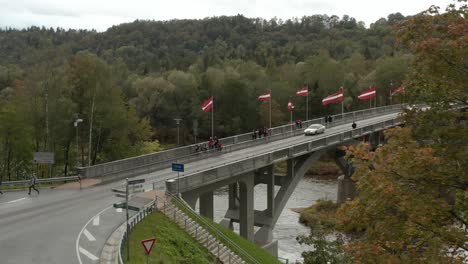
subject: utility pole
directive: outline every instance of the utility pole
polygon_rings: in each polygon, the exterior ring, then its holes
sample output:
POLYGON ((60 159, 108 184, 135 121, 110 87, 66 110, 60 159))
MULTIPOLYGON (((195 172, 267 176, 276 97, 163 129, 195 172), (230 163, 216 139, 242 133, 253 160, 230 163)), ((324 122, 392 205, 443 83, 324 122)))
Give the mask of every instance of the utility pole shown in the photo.
POLYGON ((82 121, 83 123, 83 119, 79 118, 77 118, 74 123, 74 126, 76 130, 76 143, 77 155, 76 153, 77 157, 76 159, 77 168, 79 165, 79 143, 78 138, 79 140, 78 131, 78 126, 82 121))
POLYGON ((176 121, 177 127, 177 147, 181 146, 179 144, 179 129, 180 121, 184 119, 177 118, 173 119, 176 121))

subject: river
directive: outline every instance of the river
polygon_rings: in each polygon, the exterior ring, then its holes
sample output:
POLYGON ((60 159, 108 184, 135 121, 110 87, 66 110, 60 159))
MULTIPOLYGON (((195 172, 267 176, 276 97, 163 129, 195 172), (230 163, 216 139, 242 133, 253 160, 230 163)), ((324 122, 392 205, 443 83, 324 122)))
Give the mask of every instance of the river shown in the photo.
MULTIPOLYGON (((297 235, 308 235, 309 228, 299 223, 299 214, 291 210, 293 208, 303 208, 314 204, 317 199, 327 199, 336 201, 337 191, 337 181, 320 180, 309 178, 302 178, 291 196, 282 212, 274 229, 274 239, 278 241, 278 249, 279 257, 288 259, 290 263, 295 263, 296 260, 302 261, 301 253, 306 250, 310 250, 310 246, 300 245, 296 240, 297 235)), ((222 220, 228 205, 228 199, 227 188, 216 190, 214 200, 214 220, 218 222, 222 220)), ((262 210, 266 208, 266 185, 260 184, 255 187, 254 197, 255 209, 262 210)), ((234 224, 234 230, 238 232, 238 225, 234 224)))

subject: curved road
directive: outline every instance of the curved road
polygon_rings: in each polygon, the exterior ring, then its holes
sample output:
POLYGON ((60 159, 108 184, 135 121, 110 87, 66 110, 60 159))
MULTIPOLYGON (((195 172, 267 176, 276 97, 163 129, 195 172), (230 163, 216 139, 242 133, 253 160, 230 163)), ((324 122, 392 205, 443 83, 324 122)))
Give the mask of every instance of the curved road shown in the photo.
MULTIPOLYGON (((121 186, 121 182, 81 190, 77 189, 68 189, 42 190, 39 196, 35 192, 29 197, 26 192, 8 192, 0 197, 0 263, 4 264, 33 263, 61 264, 66 263, 97 263, 104 243, 107 238, 124 220, 125 214, 109 206, 121 200, 114 196, 110 189, 121 186)), ((274 149, 287 147, 301 142, 312 141, 337 132, 351 130, 351 123, 330 128, 322 135, 306 137, 302 135, 271 142, 249 148, 208 157, 201 156, 200 160, 185 164, 185 174, 214 167, 250 156, 269 152, 274 149)), ((146 189, 152 189, 152 182, 158 182, 158 186, 163 186, 163 181, 177 176, 171 170, 168 163, 168 168, 137 178, 146 178, 147 182, 146 189)), ((358 126, 395 118, 398 114, 389 114, 358 122, 358 126)))

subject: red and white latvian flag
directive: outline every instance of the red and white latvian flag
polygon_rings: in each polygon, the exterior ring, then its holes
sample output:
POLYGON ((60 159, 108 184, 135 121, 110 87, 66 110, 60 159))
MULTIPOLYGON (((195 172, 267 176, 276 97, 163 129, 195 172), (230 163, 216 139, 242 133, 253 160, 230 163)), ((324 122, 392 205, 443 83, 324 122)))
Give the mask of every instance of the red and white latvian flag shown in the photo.
POLYGON ((291 98, 290 98, 287 106, 289 111, 293 111, 294 107, 293 103, 291 98))
POLYGON ((362 91, 361 93, 358 97, 359 100, 368 100, 376 97, 376 88, 374 87, 370 87, 372 88, 362 91))
POLYGON ((300 90, 296 92, 296 95, 299 96, 304 96, 302 97, 308 96, 308 87, 306 86, 304 87, 300 90))
POLYGON ((338 92, 337 92, 333 94, 329 95, 322 100, 322 105, 326 105, 337 102, 341 102, 344 100, 343 93, 343 88, 341 87, 338 92))
POLYGON ((207 112, 211 110, 213 107, 213 99, 212 95, 209 99, 204 102, 201 106, 201 108, 203 112, 207 112))
POLYGON ((397 93, 403 93, 405 92, 405 88, 406 87, 402 86, 401 87, 393 89, 390 91, 390 96, 392 96, 396 94, 397 93))
POLYGON ((271 93, 270 91, 266 91, 265 94, 263 94, 258 97, 258 101, 269 101, 271 98, 271 93))

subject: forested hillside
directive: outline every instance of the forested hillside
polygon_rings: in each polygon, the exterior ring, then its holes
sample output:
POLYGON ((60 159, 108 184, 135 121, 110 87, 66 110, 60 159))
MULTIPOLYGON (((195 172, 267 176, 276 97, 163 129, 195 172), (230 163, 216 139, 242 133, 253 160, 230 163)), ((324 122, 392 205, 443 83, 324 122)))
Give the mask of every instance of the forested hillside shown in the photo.
MULTIPOLYGON (((96 31, 52 29, 33 27, 24 30, 4 29, 0 31, 0 165, 1 180, 20 179, 34 168, 31 164, 33 151, 55 151, 56 161, 53 173, 59 175, 68 174, 75 165, 88 165, 155 151, 177 141, 175 118, 181 118, 181 143, 187 144, 206 139, 210 133, 211 116, 200 110, 200 104, 212 94, 215 99, 215 135, 222 136, 251 131, 254 127, 268 126, 268 107, 257 101, 257 96, 271 89, 273 126, 290 121, 286 105, 291 95, 295 104, 294 119, 305 119, 305 98, 293 96, 303 86, 309 86, 309 118, 340 112, 341 105, 321 106, 321 98, 343 86, 345 91, 345 111, 366 108, 370 103, 356 100, 358 93, 370 86, 377 87, 377 106, 388 104, 391 86, 398 87, 403 83, 412 55, 396 46, 392 27, 406 18, 397 12, 375 22, 368 28, 353 18, 317 15, 284 21, 276 19, 252 19, 241 16, 208 18, 201 20, 141 21, 115 26, 100 34, 96 31)), ((393 98, 394 103, 404 98, 393 98)))

